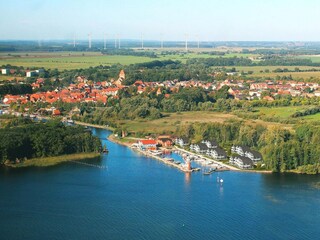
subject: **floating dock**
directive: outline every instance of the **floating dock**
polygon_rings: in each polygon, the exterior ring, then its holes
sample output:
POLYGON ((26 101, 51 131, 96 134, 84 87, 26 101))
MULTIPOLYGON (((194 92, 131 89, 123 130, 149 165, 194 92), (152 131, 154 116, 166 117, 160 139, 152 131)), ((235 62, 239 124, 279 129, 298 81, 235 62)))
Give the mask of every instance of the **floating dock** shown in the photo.
POLYGON ((186 168, 184 164, 179 162, 179 164, 176 162, 171 158, 163 158, 148 151, 144 151, 138 148, 131 148, 133 149, 144 155, 158 160, 166 164, 167 165, 174 167, 186 173, 192 173, 190 172, 200 171, 200 168, 193 168, 190 170, 186 168))

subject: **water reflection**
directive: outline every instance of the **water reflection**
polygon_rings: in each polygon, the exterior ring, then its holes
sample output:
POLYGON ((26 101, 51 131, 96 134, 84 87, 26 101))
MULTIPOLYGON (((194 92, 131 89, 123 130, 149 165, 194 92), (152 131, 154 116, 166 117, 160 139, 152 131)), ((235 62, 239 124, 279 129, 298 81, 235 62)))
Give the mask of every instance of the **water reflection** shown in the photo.
POLYGON ((191 173, 185 173, 185 185, 188 186, 190 185, 191 177, 191 173))

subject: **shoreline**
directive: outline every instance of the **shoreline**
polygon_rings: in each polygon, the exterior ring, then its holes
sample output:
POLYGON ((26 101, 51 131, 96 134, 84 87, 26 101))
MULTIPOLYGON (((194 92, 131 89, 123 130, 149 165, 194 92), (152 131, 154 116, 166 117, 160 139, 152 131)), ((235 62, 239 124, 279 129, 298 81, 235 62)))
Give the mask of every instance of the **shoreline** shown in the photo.
MULTIPOLYGON (((193 153, 175 146, 176 149, 182 151, 187 152, 185 153, 196 155, 205 158, 218 164, 223 165, 231 171, 235 171, 249 173, 271 174, 274 172, 270 170, 254 170, 240 169, 226 164, 213 159, 208 158, 204 156, 193 153)), ((79 125, 91 127, 94 127, 102 129, 110 130, 110 131, 114 130, 113 128, 100 125, 93 124, 81 122, 79 121, 74 121, 74 123, 79 125)), ((108 140, 115 143, 129 148, 134 150, 136 149, 131 148, 131 143, 129 143, 123 142, 115 138, 116 137, 112 134, 108 135, 108 140)), ((150 156, 145 154, 146 153, 142 152, 138 151, 138 152, 143 154, 144 155, 151 157, 157 160, 156 156, 150 154, 150 156)), ((293 170, 288 171, 291 173, 298 174, 303 174, 293 170)), ((166 163, 168 162, 163 162, 166 163)))
POLYGON ((37 158, 35 158, 29 159, 19 163, 13 163, 15 164, 10 163, 4 164, 4 166, 12 168, 16 168, 35 167, 47 167, 57 165, 64 162, 75 161, 86 160, 84 159, 91 160, 100 158, 101 153, 91 152, 89 153, 81 153, 69 154, 51 157, 37 158))
POLYGON ((269 174, 274 173, 270 170, 256 170, 240 169, 233 166, 231 166, 222 162, 207 157, 200 154, 197 154, 175 146, 176 149, 183 152, 190 154, 195 155, 199 157, 207 159, 207 160, 215 162, 217 164, 223 165, 225 167, 230 169, 230 171, 246 172, 251 173, 258 173, 269 174))

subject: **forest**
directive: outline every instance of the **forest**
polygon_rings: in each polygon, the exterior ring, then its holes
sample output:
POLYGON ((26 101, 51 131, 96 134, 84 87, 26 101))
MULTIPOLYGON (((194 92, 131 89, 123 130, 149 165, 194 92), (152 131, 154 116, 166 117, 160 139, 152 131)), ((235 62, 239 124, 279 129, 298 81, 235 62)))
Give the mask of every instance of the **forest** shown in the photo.
POLYGON ((85 131, 85 128, 80 126, 66 126, 56 119, 45 123, 35 123, 28 119, 20 118, 14 118, 8 122, 4 128, 0 128, 0 163, 3 163, 8 160, 11 161, 16 161, 16 159, 25 160, 33 158, 57 156, 67 154, 79 153, 96 152, 100 151, 102 147, 100 140, 92 135, 90 131, 85 131))

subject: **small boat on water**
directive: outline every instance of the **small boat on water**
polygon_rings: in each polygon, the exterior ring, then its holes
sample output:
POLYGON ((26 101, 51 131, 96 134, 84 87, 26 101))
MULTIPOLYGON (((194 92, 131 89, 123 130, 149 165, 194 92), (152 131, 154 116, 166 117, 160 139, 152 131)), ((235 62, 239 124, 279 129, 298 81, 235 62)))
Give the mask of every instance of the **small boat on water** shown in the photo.
POLYGON ((102 150, 102 153, 106 153, 105 154, 109 152, 108 148, 107 147, 105 143, 102 150))
POLYGON ((103 149, 102 153, 103 152, 104 153, 108 153, 110 151, 107 149, 103 149))
POLYGON ((216 171, 216 169, 211 169, 208 171, 203 173, 203 175, 209 175, 216 171))

